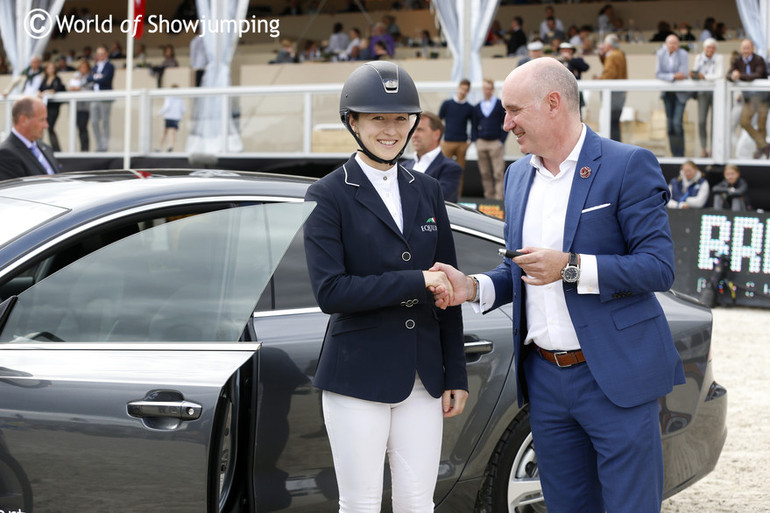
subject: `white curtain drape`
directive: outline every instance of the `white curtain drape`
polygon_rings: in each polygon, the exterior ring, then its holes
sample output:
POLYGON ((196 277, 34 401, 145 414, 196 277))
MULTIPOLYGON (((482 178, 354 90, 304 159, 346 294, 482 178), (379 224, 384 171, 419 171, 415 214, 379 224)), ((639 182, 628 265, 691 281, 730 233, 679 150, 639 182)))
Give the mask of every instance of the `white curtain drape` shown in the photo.
POLYGON ((753 41, 756 53, 766 59, 768 58, 768 50, 770 31, 768 16, 770 13, 768 10, 768 0, 736 0, 736 2, 741 20, 747 36, 753 41))
POLYGON ((490 25, 497 11, 499 0, 432 0, 441 28, 454 59, 451 78, 454 83, 466 77, 473 83, 480 82, 483 78, 480 55, 480 50, 484 43, 490 25))
POLYGON ((1 0, 0 5, 0 34, 8 62, 12 68, 14 79, 29 66, 30 59, 35 55, 41 56, 52 32, 48 27, 47 23, 53 23, 61 11, 64 0, 1 0), (45 11, 49 15, 46 24, 45 17, 35 17, 33 28, 39 29, 42 36, 38 39, 30 36, 27 32, 36 33, 30 30, 25 30, 25 24, 29 27, 31 13, 39 9, 45 11))
MULTIPOLYGON (((238 43, 238 33, 225 30, 216 30, 218 20, 244 20, 248 8, 249 0, 196 0, 199 21, 207 25, 203 36, 204 46, 208 60, 201 86, 221 88, 231 86, 230 65, 238 43)), ((224 152, 241 152, 243 147, 238 128, 233 119, 233 110, 231 102, 227 102, 223 112, 223 99, 217 96, 208 96, 196 100, 193 110, 193 121, 190 135, 187 140, 186 150, 190 153, 199 153, 218 154, 224 152), (222 134, 222 121, 224 115, 227 120, 227 134, 222 134)))

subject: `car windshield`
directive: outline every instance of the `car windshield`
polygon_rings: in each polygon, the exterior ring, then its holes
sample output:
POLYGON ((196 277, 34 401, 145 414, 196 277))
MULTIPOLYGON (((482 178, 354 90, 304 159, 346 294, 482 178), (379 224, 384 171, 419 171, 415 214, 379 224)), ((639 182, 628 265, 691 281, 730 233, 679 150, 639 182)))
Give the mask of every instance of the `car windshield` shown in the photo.
POLYGON ((69 210, 62 207, 13 198, 3 197, 0 196, 0 219, 9 220, 14 221, 0 223, 0 248, 26 232, 67 212, 69 210))
POLYGON ((59 342, 104 342, 109 341, 142 342, 214 341, 233 342, 238 340, 259 297, 295 235, 299 230, 315 203, 278 203, 227 209, 184 217, 142 231, 94 251, 41 281, 20 294, 0 335, 0 342, 52 341, 59 342))

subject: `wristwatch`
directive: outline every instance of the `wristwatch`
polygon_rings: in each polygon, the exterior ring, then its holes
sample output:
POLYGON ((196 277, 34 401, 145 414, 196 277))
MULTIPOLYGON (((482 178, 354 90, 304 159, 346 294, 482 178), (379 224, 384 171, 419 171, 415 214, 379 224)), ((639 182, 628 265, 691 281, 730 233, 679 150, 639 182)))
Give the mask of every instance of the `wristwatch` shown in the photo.
POLYGON ((569 254, 569 259, 567 264, 561 271, 561 276, 564 282, 569 283, 574 283, 578 282, 580 275, 580 269, 578 265, 578 254, 571 252, 569 254))

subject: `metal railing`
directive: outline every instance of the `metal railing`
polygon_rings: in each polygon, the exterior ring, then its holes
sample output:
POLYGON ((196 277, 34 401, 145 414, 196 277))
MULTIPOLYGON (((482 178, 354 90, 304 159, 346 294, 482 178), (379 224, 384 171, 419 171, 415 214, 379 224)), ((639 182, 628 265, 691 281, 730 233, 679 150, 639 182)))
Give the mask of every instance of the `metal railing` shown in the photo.
MULTIPOLYGON (((314 147, 314 131, 317 138, 320 129, 337 126, 342 130, 337 109, 341 84, 309 85, 235 86, 224 88, 186 88, 140 89, 131 92, 133 121, 131 157, 154 154, 153 143, 162 127, 156 112, 165 96, 176 96, 187 99, 187 112, 180 135, 184 137, 192 128, 194 120, 190 119, 194 100, 207 96, 219 97, 221 109, 217 119, 222 136, 219 156, 279 158, 311 157, 320 155, 343 157, 349 154, 349 148, 320 151, 314 147), (227 128, 234 118, 244 143, 242 152, 232 152, 227 147, 227 128)), ((756 91, 770 92, 770 80, 758 80, 750 83, 687 81, 672 83, 655 80, 584 80, 579 82, 580 89, 588 98, 583 111, 585 122, 602 136, 610 135, 610 92, 627 91, 626 106, 632 110, 632 120, 624 122, 623 141, 650 147, 662 162, 680 162, 689 158, 706 163, 723 164, 729 161, 749 165, 763 162, 736 155, 736 109, 742 108, 736 102, 743 92, 756 91), (700 158, 692 148, 697 148, 697 108, 695 101, 688 101, 686 112, 690 132, 687 136, 685 157, 670 157, 666 135, 645 139, 644 130, 653 131, 652 125, 663 109, 659 94, 665 91, 688 92, 713 91, 713 106, 710 127, 713 154, 708 158, 700 158), (628 135, 636 127, 642 136, 628 135)), ((111 142, 112 154, 123 151, 122 132, 126 92, 121 90, 92 92, 62 92, 49 96, 47 100, 62 103, 61 114, 56 126, 62 146, 61 154, 65 156, 90 155, 77 150, 76 111, 78 102, 114 100, 111 124, 113 135, 111 142)), ((457 85, 451 82, 418 82, 423 110, 438 111, 441 102, 454 94, 457 85)), ((11 104, 16 97, 10 96, 0 101, 4 109, 5 133, 9 133, 11 126, 11 104)), ((521 156, 518 146, 510 136, 506 146, 506 159, 513 160, 521 156)), ((498 95, 502 83, 495 84, 498 95)), ((474 84, 473 94, 481 89, 474 84)), ((472 97, 470 101, 479 101, 479 96, 472 97)), ((472 150, 468 157, 475 158, 472 150)))

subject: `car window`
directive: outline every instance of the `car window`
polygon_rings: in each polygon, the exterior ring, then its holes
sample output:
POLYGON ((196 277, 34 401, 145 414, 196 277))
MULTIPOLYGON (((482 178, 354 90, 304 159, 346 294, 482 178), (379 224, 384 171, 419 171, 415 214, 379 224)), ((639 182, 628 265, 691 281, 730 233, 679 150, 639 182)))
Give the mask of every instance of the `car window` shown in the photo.
POLYGON ((462 232, 456 231, 453 233, 459 268, 466 274, 482 273, 490 270, 494 268, 502 262, 502 258, 498 255, 498 249, 503 246, 499 244, 480 237, 462 232))
POLYGON ((0 337, 0 342, 23 342, 32 340, 92 342, 99 341, 237 341, 259 296, 298 230, 313 207, 314 203, 277 203, 228 209, 185 217, 140 231, 79 258, 20 294, 0 337))
POLYGON ((263 292, 255 311, 263 312, 273 310, 280 310, 317 307, 311 286, 304 249, 304 241, 301 229, 294 238, 280 263, 276 269, 272 279, 263 292))

